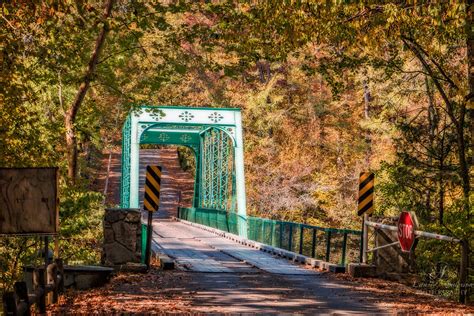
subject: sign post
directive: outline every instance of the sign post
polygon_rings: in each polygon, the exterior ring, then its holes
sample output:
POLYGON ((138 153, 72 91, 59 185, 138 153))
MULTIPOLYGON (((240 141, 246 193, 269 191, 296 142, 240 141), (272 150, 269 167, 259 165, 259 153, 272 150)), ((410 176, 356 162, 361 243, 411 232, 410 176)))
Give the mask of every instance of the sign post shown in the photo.
POLYGON ((397 225, 397 234, 399 243, 402 251, 405 252, 411 252, 413 246, 415 241, 415 227, 416 223, 409 212, 404 211, 400 214, 397 225))
POLYGON ((368 231, 364 223, 369 220, 369 214, 373 213, 374 205, 373 201, 374 195, 374 173, 366 172, 361 172, 359 179, 359 186, 358 209, 358 214, 359 216, 363 215, 362 226, 363 235, 362 233, 361 257, 360 260, 363 263, 367 263, 368 237, 368 231))
POLYGON ((145 191, 143 206, 144 204, 144 210, 148 211, 147 232, 147 236, 145 254, 145 263, 149 269, 150 263, 151 243, 153 230, 152 229, 152 222, 153 212, 157 211, 159 207, 160 190, 162 170, 161 166, 147 166, 146 172, 145 191))

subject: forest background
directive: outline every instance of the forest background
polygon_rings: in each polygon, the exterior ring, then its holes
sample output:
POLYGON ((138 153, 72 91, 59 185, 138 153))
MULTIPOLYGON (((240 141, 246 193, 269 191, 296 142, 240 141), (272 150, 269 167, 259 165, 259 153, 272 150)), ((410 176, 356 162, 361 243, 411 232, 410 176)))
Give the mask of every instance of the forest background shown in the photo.
MULTIPOLYGON (((61 173, 61 238, 63 257, 70 262, 94 263, 99 260, 103 198, 96 184, 103 154, 120 148, 122 123, 130 109, 138 104, 237 107, 243 110, 248 210, 252 215, 331 227, 360 228, 360 219, 356 214, 358 173, 367 169, 376 173, 376 216, 395 216, 404 209, 416 212, 422 229, 458 237, 473 246, 472 194, 474 58, 473 8, 470 1, 413 2, 397 1, 363 1, 355 3, 304 1, 204 1, 70 0, 66 1, 6 1, 1 8, 0 167, 10 167, 59 165, 61 173)), ((5 290, 19 277, 23 263, 37 259, 38 240, 0 238, 0 284, 5 290)), ((459 249, 434 241, 419 244, 417 251, 422 267, 444 261, 451 267, 449 281, 458 280, 459 249)))

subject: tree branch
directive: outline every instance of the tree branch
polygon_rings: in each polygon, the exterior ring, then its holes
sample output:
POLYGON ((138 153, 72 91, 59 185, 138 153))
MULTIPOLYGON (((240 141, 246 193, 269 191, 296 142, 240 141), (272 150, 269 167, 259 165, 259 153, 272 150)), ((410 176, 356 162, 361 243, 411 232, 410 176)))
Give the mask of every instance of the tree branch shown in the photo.
POLYGON ((98 62, 99 56, 105 42, 106 35, 109 29, 109 25, 107 19, 111 14, 112 8, 115 0, 109 0, 106 5, 106 7, 103 16, 104 20, 102 28, 96 40, 95 46, 90 58, 86 72, 84 76, 81 84, 78 90, 75 98, 71 106, 68 111, 68 116, 70 116, 71 120, 74 121, 78 111, 86 94, 95 71, 98 62))
POLYGON ((137 45, 139 46, 130 47, 115 53, 109 55, 104 57, 104 58, 97 62, 97 64, 100 64, 104 62, 108 59, 117 55, 131 50, 140 49, 144 50, 144 46, 140 45, 137 45))
POLYGON ((425 59, 420 51, 416 47, 411 44, 411 40, 403 35, 402 40, 405 45, 410 49, 421 63, 429 75, 432 79, 438 90, 445 104, 446 104, 447 112, 451 119, 455 125, 460 125, 454 114, 453 106, 443 87, 435 75, 432 69, 425 59))
POLYGON ((429 55, 427 51, 412 38, 410 38, 402 36, 402 38, 404 38, 409 41, 418 48, 420 52, 424 54, 436 67, 441 74, 445 79, 451 86, 452 87, 458 89, 458 87, 446 73, 436 60, 429 55))

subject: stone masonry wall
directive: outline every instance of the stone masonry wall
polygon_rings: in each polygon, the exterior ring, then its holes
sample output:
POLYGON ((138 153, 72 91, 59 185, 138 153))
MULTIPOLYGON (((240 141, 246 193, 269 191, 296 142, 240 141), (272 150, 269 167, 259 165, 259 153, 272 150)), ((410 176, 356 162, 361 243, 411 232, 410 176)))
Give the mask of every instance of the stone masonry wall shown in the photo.
POLYGON ((141 259, 141 212, 137 209, 106 209, 103 224, 104 233, 103 256, 102 258, 103 264, 110 266, 116 266, 128 263, 140 263, 141 259))

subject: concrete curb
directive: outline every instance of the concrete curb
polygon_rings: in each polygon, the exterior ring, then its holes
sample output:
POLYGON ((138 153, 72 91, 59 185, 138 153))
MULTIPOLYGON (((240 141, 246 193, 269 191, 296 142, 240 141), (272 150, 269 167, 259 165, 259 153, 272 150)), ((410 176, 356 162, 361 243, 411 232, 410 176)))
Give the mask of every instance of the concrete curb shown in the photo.
POLYGON ((313 268, 318 268, 329 272, 338 273, 345 273, 347 267, 340 265, 327 262, 299 254, 283 249, 264 244, 259 242, 250 240, 231 233, 220 230, 200 224, 195 223, 174 217, 171 217, 176 221, 210 232, 218 236, 229 239, 246 246, 254 248, 258 250, 282 257, 294 262, 311 266, 313 268))
POLYGON ((175 269, 176 264, 174 259, 171 258, 157 249, 158 247, 155 241, 152 241, 152 245, 151 250, 153 257, 159 262, 161 270, 171 270, 175 269))
POLYGON ((175 269, 175 263, 173 259, 164 254, 160 254, 159 253, 155 254, 156 259, 159 261, 161 269, 164 270, 171 270, 175 269))

